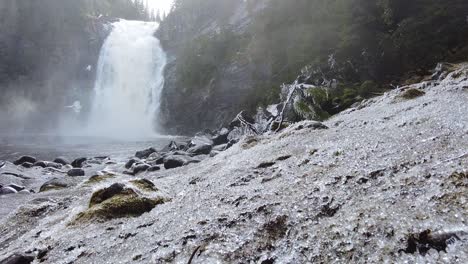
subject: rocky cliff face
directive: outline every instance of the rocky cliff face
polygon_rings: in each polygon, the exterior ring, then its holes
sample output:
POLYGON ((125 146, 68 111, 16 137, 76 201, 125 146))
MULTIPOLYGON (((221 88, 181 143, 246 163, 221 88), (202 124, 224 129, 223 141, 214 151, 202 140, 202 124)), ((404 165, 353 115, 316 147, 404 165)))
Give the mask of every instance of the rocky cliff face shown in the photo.
MULTIPOLYGON (((201 22, 204 26, 199 28, 190 28, 180 32, 172 29, 171 24, 163 23, 158 34, 168 55, 169 60, 165 72, 165 84, 162 97, 162 112, 160 117, 168 132, 173 133, 191 134, 204 129, 216 129, 232 120, 235 115, 244 108, 247 98, 255 91, 254 75, 258 73, 257 66, 247 59, 240 56, 231 60, 226 63, 222 62, 216 65, 216 73, 208 72, 199 74, 205 74, 210 77, 204 84, 186 86, 180 83, 177 73, 177 67, 184 48, 190 42, 201 37, 212 37, 223 30, 240 35, 244 34, 255 13, 265 7, 269 1, 265 0, 256 2, 255 6, 248 7, 246 1, 233 1, 229 11, 220 23, 219 17, 212 15, 205 17, 205 21, 201 22)), ((214 53, 212 59, 217 59, 214 53)))

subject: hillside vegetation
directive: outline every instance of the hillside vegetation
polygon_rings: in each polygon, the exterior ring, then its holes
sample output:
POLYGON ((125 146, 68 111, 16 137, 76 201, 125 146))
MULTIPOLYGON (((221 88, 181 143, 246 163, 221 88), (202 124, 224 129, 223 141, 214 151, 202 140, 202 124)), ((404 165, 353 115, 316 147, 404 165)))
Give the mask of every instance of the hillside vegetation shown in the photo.
POLYGON ((291 83, 307 65, 326 78, 338 79, 341 84, 337 97, 367 97, 370 93, 414 75, 423 75, 439 61, 455 61, 465 59, 468 54, 468 24, 466 18, 468 11, 468 2, 463 0, 416 0, 412 1, 394 0, 290 0, 237 1, 219 0, 177 0, 174 9, 161 26, 161 35, 164 45, 175 50, 175 83, 172 88, 196 98, 201 93, 209 97, 216 96, 217 89, 223 89, 222 85, 215 85, 220 78, 226 79, 225 68, 235 65, 249 69, 249 74, 236 86, 242 90, 238 104, 234 103, 231 114, 243 108, 253 109, 260 104, 277 102, 281 83, 291 83), (238 19, 240 10, 247 12, 247 19, 238 19), (365 89, 360 89, 365 82, 365 89))

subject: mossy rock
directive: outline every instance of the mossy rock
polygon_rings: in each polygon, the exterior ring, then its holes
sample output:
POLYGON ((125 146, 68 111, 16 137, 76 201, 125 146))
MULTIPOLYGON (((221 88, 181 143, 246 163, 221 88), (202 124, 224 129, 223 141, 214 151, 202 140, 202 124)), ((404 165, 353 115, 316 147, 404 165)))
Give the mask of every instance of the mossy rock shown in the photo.
POLYGON ((120 194, 108 199, 99 204, 94 205, 86 211, 79 214, 74 222, 85 222, 93 219, 104 220, 104 221, 118 218, 135 217, 141 216, 143 214, 149 212, 156 206, 165 202, 165 201, 162 197, 154 198, 143 197, 133 194, 120 194))
POLYGON ((55 190, 60 190, 64 189, 68 187, 68 184, 65 182, 57 178, 54 178, 46 182, 40 187, 39 192, 45 192, 55 190))
POLYGON ((401 98, 409 100, 412 99, 416 99, 414 98, 420 97, 425 95, 425 92, 419 89, 413 88, 411 88, 403 92, 400 96, 401 98))
POLYGON ((86 184, 90 185, 99 183, 105 181, 109 179, 115 178, 115 175, 110 173, 106 173, 108 174, 100 175, 95 175, 90 177, 85 183, 86 184))
POLYGON ((153 192, 158 191, 154 183, 146 179, 136 179, 129 182, 131 183, 135 186, 140 189, 140 190, 153 192))
MULTIPOLYGON (((108 187, 94 192, 90 200, 88 209, 78 215, 72 224, 79 222, 85 222, 93 219, 104 220, 104 221, 118 218, 131 217, 137 217, 152 210, 156 205, 164 203, 165 199, 161 197, 145 197, 137 193, 134 189, 128 188, 123 184, 119 183, 115 183, 108 187)), ((139 184, 143 184, 147 186, 151 185, 145 181, 139 184)))

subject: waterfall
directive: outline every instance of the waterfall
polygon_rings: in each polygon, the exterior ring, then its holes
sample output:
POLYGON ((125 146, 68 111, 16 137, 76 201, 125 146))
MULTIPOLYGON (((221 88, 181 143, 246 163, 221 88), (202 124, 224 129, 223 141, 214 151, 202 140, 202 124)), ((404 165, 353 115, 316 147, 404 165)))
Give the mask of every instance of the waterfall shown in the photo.
POLYGON ((161 92, 164 84, 163 72, 166 62, 166 58, 159 41, 154 35, 158 23, 120 20, 114 23, 112 31, 106 40, 100 52, 95 85, 93 102, 88 123, 88 133, 95 136, 119 138, 138 138, 149 137, 159 130, 157 119, 159 109, 161 92))

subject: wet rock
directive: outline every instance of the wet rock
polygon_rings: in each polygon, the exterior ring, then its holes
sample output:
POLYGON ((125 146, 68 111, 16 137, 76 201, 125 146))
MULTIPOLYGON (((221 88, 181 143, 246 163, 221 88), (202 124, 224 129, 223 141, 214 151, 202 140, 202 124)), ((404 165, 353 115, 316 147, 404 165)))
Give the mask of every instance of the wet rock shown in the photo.
POLYGON ((15 161, 14 162, 15 165, 20 165, 24 163, 24 162, 28 162, 34 164, 37 160, 37 159, 31 156, 21 156, 20 158, 15 161))
POLYGON ((79 168, 74 168, 70 170, 67 173, 68 176, 74 177, 85 176, 85 171, 83 169, 79 168))
POLYGON ((206 155, 210 154, 210 153, 212 149, 212 145, 201 144, 193 147, 189 148, 187 152, 192 155, 206 155))
POLYGON ((22 167, 27 168, 31 168, 35 165, 34 164, 29 162, 25 162, 21 164, 22 167))
POLYGON ((25 189, 25 187, 23 186, 18 185, 14 184, 10 184, 6 187, 10 187, 14 189, 18 192, 19 192, 25 189))
POLYGON ((161 168, 159 166, 152 166, 146 171, 151 172, 159 171, 161 168))
POLYGON ((63 157, 58 157, 54 159, 53 162, 56 163, 63 165, 67 165, 71 163, 65 158, 63 157))
POLYGON ((52 190, 56 190, 63 189, 68 187, 68 184, 64 181, 60 179, 56 178, 54 178, 44 183, 40 188, 39 192, 44 192, 52 190))
POLYGON ((47 163, 44 161, 38 161, 34 163, 33 166, 34 167, 40 167, 45 168, 47 167, 47 163))
POLYGON ((300 124, 295 127, 295 130, 309 129, 318 130, 324 129, 328 129, 328 127, 322 123, 321 122, 309 120, 310 121, 305 121, 300 123, 300 124))
POLYGON ((104 174, 100 174, 91 176, 85 183, 88 184, 92 184, 101 182, 115 177, 115 175, 111 173, 108 173, 104 174))
POLYGON ((260 164, 256 167, 259 168, 267 168, 272 166, 275 165, 275 162, 264 162, 260 164))
POLYGON ((151 166, 147 164, 140 164, 133 166, 133 174, 135 175, 139 173, 147 171, 151 166))
POLYGON ((7 187, 4 187, 0 188, 0 196, 3 195, 14 194, 18 192, 14 189, 14 188, 6 186, 7 187))
POLYGON ((171 141, 170 143, 161 150, 161 152, 166 153, 173 151, 179 150, 179 146, 178 145, 175 141, 171 141))
POLYGON ((83 163, 88 159, 84 157, 81 158, 75 159, 71 164, 72 167, 75 168, 81 168, 83 167, 83 163))
POLYGON ((213 144, 216 146, 216 145, 220 145, 228 143, 228 136, 230 132, 227 128, 222 128, 216 135, 212 137, 213 144))
POLYGON ((145 197, 136 193, 133 189, 127 188, 125 184, 120 183, 116 183, 106 188, 96 191, 91 197, 88 210, 79 214, 74 222, 74 224, 85 221, 88 221, 93 219, 104 220, 127 217, 136 217, 152 210, 157 205, 166 202, 162 197, 145 197))
POLYGON ((43 161, 38 161, 33 164, 33 167, 52 168, 60 169, 62 166, 61 164, 53 162, 43 161))
POLYGON ((158 165, 163 164, 163 163, 164 156, 159 153, 156 152, 152 154, 146 159, 146 163, 150 164, 151 165, 158 165))
POLYGON ((151 154, 157 152, 154 148, 150 147, 152 148, 150 148, 136 152, 135 157, 139 158, 140 159, 144 159, 148 158, 151 154))
POLYGON ((30 255, 16 254, 14 254, 0 261, 1 264, 29 264, 33 262, 34 260, 34 256, 30 255))
POLYGON ((175 155, 171 155, 169 156, 164 158, 164 168, 167 169, 172 169, 183 166, 186 164, 187 160, 182 156, 175 155))
POLYGON ((154 183, 149 180, 145 179, 136 179, 138 180, 133 180, 129 182, 131 183, 137 187, 142 190, 149 191, 158 191, 154 183))
POLYGON ((433 234, 431 230, 426 230, 418 234, 411 234, 408 236, 407 245, 406 249, 400 251, 412 254, 418 252, 422 255, 425 255, 430 249, 434 249, 438 251, 446 251, 447 246, 453 243, 457 240, 460 240, 459 236, 454 232, 441 233, 437 234, 433 234))
POLYGON ((0 161, 0 168, 4 167, 6 163, 5 161, 0 161))
POLYGON ((131 159, 125 164, 125 168, 128 169, 129 169, 136 163, 140 161, 139 159, 135 159, 133 158, 131 159))

